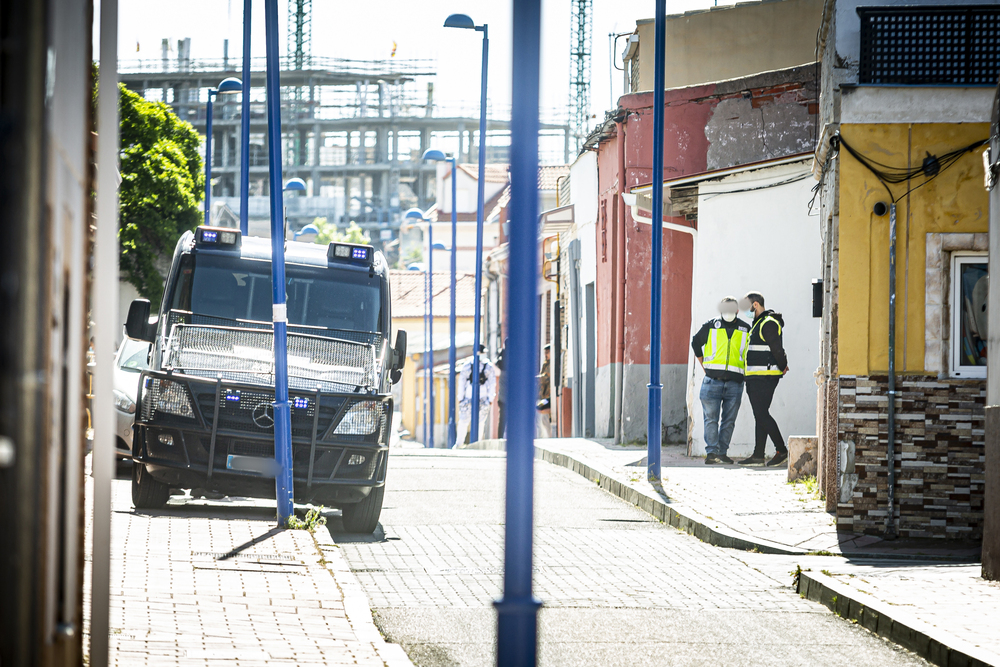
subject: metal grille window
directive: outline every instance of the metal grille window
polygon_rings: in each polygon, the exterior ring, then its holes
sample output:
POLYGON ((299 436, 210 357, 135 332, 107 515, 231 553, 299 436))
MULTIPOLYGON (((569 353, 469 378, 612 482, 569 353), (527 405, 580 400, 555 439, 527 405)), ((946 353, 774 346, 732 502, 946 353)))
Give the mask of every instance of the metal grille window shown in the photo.
POLYGON ((926 6, 922 7, 862 7, 857 10, 861 20, 861 45, 859 82, 863 84, 924 84, 996 85, 1000 69, 1000 9, 995 6, 926 6))

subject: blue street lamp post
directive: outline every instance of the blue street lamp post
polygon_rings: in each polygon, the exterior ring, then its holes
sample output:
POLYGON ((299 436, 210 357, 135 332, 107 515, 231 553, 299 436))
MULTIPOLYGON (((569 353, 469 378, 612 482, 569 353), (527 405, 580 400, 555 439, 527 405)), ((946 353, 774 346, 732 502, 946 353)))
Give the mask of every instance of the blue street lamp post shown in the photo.
POLYGON ((495 604, 498 613, 497 640, 497 664, 501 667, 530 667, 536 664, 538 600, 532 594, 533 473, 535 410, 537 391, 536 373, 538 366, 538 310, 535 304, 539 269, 537 228, 538 220, 537 179, 538 171, 540 4, 537 0, 513 0, 512 80, 516 82, 517 93, 513 98, 511 121, 511 184, 509 262, 508 349, 513 351, 508 362, 507 404, 508 408, 506 473, 503 596, 495 604))
POLYGON ((208 98, 206 110, 206 133, 205 156, 205 185, 204 208, 204 225, 210 225, 211 189, 212 144, 213 124, 213 99, 215 95, 239 92, 242 88, 242 82, 238 79, 230 77, 223 80, 217 88, 210 88, 208 92, 208 98))
POLYGON ((404 213, 404 219, 427 223, 428 235, 428 256, 427 273, 425 277, 425 350, 424 354, 425 382, 424 405, 425 405, 424 434, 424 447, 433 447, 434 438, 433 431, 433 308, 432 300, 433 296, 433 252, 434 248, 432 224, 419 209, 413 208, 404 213))
POLYGON ((248 222, 249 194, 249 147, 250 125, 250 71, 251 49, 251 12, 252 0, 244 0, 244 14, 243 37, 241 121, 240 178, 240 227, 242 235, 249 236, 248 222))
POLYGON ((273 410, 275 444, 277 517, 278 525, 283 527, 293 512, 293 478, 290 410, 288 392, 287 351, 287 314, 285 284, 282 166, 281 162, 280 69, 278 41, 278 19, 277 0, 265 0, 266 54, 266 85, 270 183, 271 263, 273 302, 272 313, 274 339, 275 399, 273 410))
POLYGON ((665 32, 665 0, 656 0, 655 11, 654 56, 654 107, 652 208, 651 263, 651 305, 649 373, 647 419, 647 477, 649 481, 658 481, 661 476, 661 445, 662 439, 661 400, 662 386, 660 378, 661 326, 662 257, 663 166, 664 124, 665 32))
MULTIPOLYGON (((445 19, 444 28, 472 29, 483 33, 481 67, 481 93, 478 154, 478 179, 476 259, 475 274, 475 306, 472 368, 474 378, 478 375, 481 315, 481 304, 485 191, 485 168, 488 56, 489 47, 488 24, 477 26, 471 18, 462 14, 454 14, 445 19)), ((480 386, 474 379, 471 383, 472 391, 471 430, 470 443, 479 440, 481 432, 479 425, 479 408, 480 386)), ((454 214, 454 190, 453 192, 453 216, 454 214)), ((453 239, 452 248, 456 247, 453 239)), ((454 327, 451 334, 454 338, 454 327)), ((454 252, 452 256, 454 268, 454 252)))
MULTIPOLYGON (((452 251, 450 261, 450 304, 449 327, 450 336, 449 357, 449 383, 448 448, 455 448, 457 432, 456 421, 456 288, 457 276, 456 253, 452 251)), ((451 243, 454 250, 457 246, 457 184, 457 171, 456 158, 447 158, 441 150, 429 149, 424 152, 422 159, 429 161, 441 161, 451 163, 451 183, 452 189, 451 212, 451 243)), ((435 247, 431 244, 431 256, 435 247)))
POLYGON ((434 448, 435 432, 434 434, 435 418, 434 383, 433 371, 434 367, 433 326, 433 242, 433 224, 428 221, 428 308, 428 332, 427 347, 429 354, 429 365, 425 367, 426 373, 429 427, 429 433, 427 443, 427 447, 434 448))

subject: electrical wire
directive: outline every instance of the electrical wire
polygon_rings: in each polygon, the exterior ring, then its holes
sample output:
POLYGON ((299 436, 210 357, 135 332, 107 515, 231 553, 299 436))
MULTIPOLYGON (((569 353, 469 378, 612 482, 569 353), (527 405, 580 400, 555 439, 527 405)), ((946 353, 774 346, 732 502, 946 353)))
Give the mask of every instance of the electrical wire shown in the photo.
POLYGON ((838 134, 831 139, 833 149, 837 150, 841 146, 872 173, 883 185, 887 191, 892 202, 895 203, 915 190, 927 184, 956 163, 962 157, 988 143, 988 139, 979 140, 961 148, 953 150, 939 157, 928 154, 920 166, 911 168, 894 167, 880 162, 870 157, 862 155, 838 134), (907 182, 921 176, 926 177, 923 181, 897 197, 893 193, 889 185, 907 182))

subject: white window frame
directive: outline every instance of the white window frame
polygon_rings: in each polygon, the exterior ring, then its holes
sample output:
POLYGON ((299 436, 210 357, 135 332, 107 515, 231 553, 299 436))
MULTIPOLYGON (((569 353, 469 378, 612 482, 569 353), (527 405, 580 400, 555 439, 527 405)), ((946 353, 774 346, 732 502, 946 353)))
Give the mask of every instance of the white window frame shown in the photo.
POLYGON ((949 299, 950 312, 949 351, 949 375, 954 378, 969 379, 985 379, 987 375, 987 366, 960 366, 959 342, 961 329, 961 283, 959 279, 959 269, 962 264, 975 264, 988 263, 988 253, 980 252, 952 252, 951 259, 949 299))

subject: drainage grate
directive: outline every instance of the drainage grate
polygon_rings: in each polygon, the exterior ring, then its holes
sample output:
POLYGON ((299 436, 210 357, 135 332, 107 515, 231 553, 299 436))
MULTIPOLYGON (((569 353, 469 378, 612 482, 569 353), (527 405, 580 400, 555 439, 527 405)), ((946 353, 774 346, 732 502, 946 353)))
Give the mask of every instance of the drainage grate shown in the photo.
POLYGON ((238 553, 234 554, 230 552, 193 552, 191 556, 198 557, 208 557, 217 560, 246 560, 265 561, 288 562, 295 562, 299 560, 295 557, 290 555, 272 554, 238 553))

